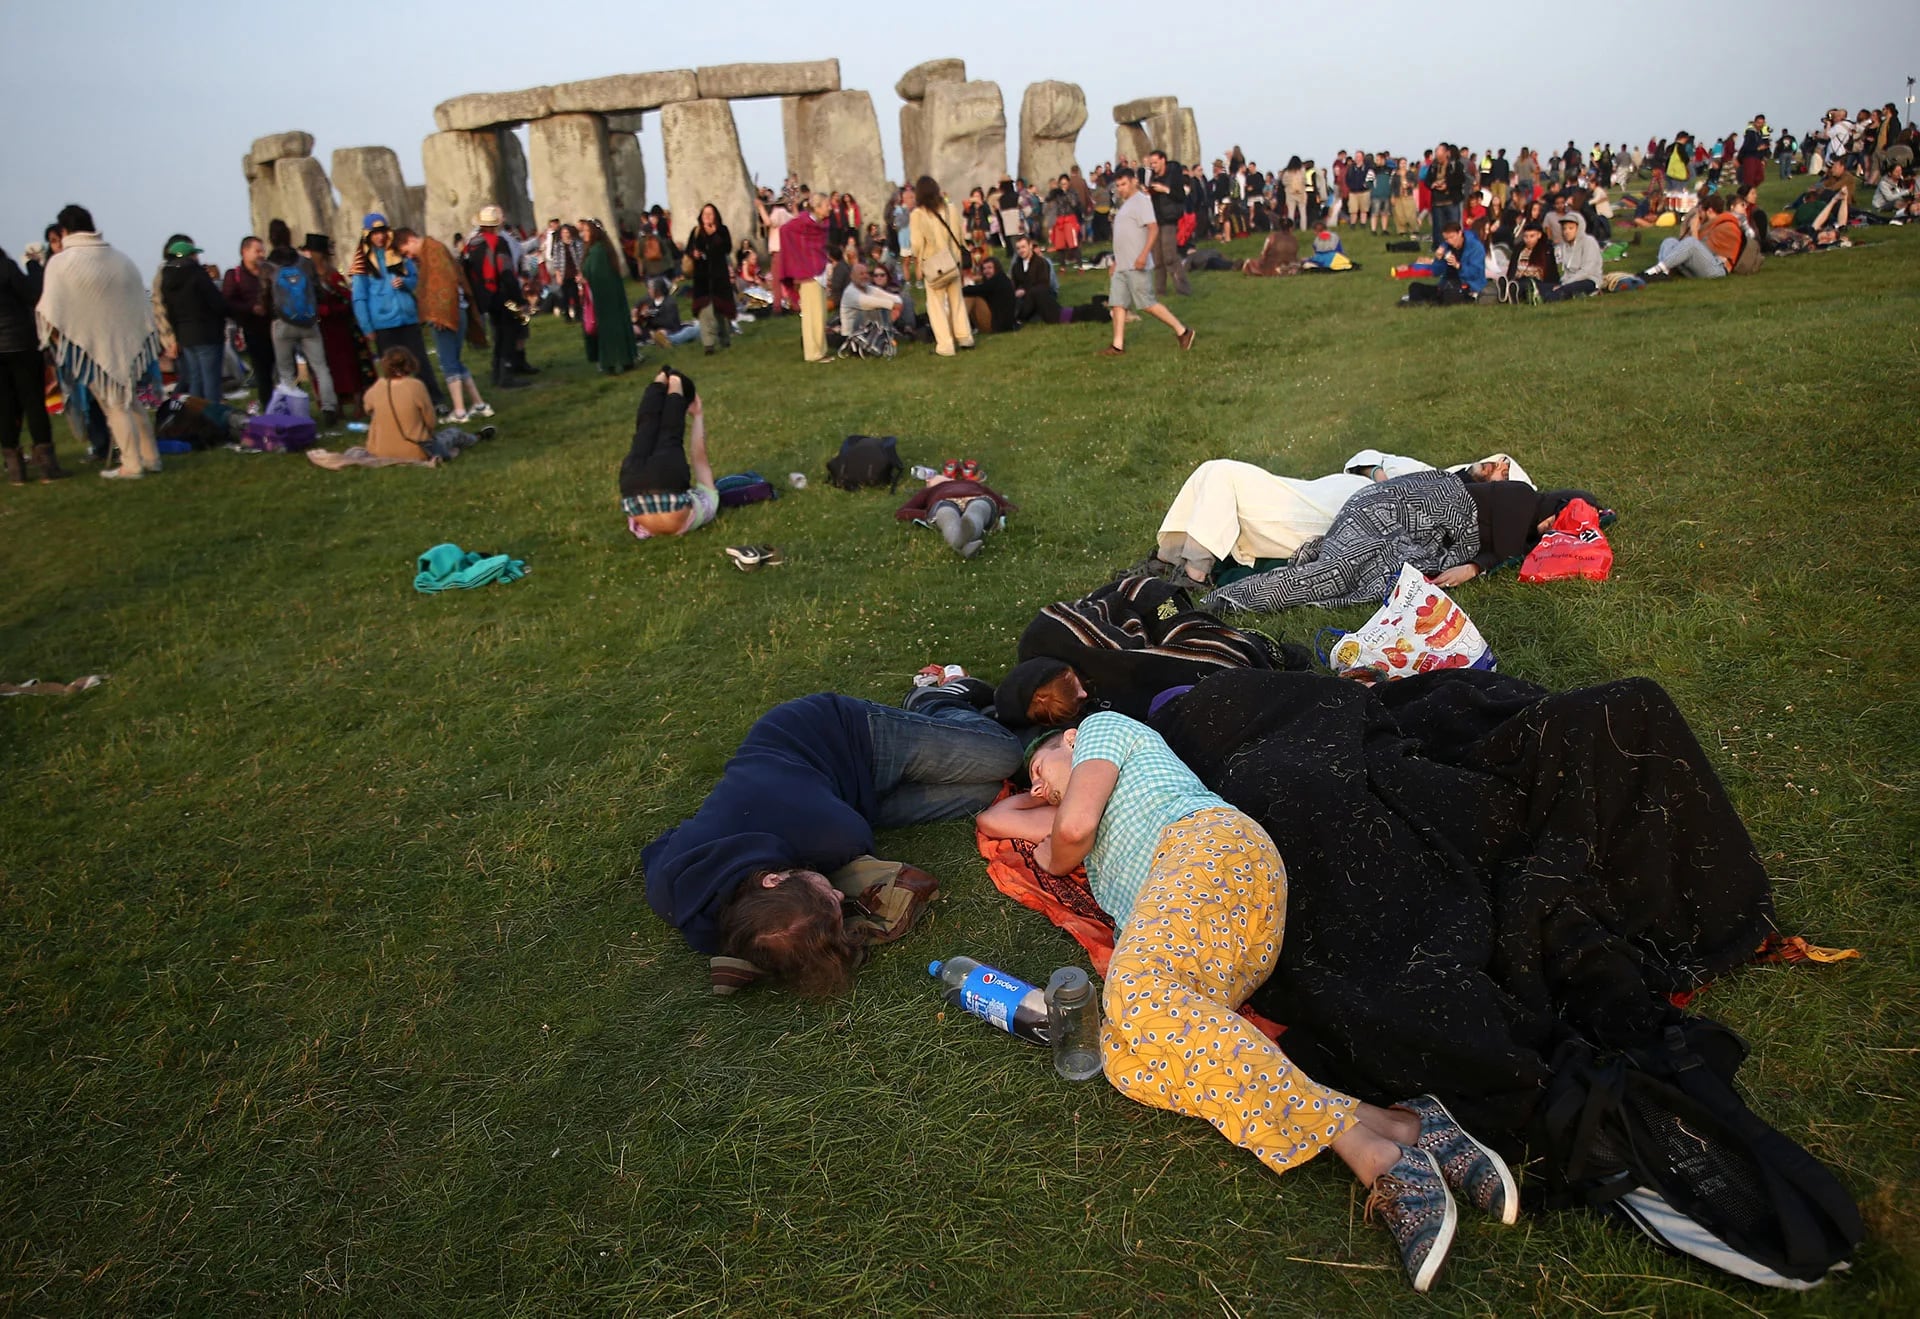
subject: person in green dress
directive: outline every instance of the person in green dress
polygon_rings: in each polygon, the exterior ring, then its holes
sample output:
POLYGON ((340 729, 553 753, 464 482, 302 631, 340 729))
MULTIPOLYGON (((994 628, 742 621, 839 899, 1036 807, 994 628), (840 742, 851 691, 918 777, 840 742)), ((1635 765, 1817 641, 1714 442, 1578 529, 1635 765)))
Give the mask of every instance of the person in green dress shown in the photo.
POLYGON ((619 269, 617 252, 601 224, 591 220, 584 223, 586 244, 581 270, 590 295, 593 312, 593 328, 584 334, 586 357, 597 364, 601 373, 610 375, 622 373, 635 365, 637 358, 628 298, 619 269))

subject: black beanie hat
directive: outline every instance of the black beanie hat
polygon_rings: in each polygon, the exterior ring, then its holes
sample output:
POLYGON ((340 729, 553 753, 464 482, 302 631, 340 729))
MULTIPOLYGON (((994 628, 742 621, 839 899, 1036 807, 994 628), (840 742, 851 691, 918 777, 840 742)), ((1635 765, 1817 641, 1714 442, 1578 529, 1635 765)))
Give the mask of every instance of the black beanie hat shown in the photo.
POLYGON ((1028 727, 1034 722, 1028 713, 1033 696, 1041 686, 1070 667, 1064 662, 1053 658, 1039 657, 1020 662, 1007 672, 995 693, 995 713, 1000 722, 1011 728, 1028 727))

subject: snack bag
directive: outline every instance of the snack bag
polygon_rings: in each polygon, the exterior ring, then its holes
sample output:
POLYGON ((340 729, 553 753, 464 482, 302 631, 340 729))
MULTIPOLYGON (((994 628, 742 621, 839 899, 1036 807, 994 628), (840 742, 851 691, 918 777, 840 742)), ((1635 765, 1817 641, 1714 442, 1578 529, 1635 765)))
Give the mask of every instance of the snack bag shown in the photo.
POLYGON ((1519 581, 1530 583, 1575 577, 1604 582, 1609 577, 1614 553, 1600 526, 1598 511, 1585 499, 1575 499, 1558 513, 1554 526, 1528 554, 1519 569, 1519 581))
POLYGON ((1369 682, 1394 679, 1443 668, 1475 668, 1492 671, 1497 665, 1493 654, 1469 616, 1439 587, 1432 584, 1414 567, 1405 565, 1381 609, 1363 626, 1336 641, 1326 662, 1336 674, 1369 682))

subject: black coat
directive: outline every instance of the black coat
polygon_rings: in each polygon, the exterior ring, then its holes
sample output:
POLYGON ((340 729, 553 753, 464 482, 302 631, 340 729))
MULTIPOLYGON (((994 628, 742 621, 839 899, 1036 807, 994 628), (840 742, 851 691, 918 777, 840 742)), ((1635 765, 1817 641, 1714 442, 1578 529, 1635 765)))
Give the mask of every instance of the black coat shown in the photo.
POLYGON ((42 288, 41 269, 37 264, 31 272, 23 271, 8 255, 0 254, 0 353, 12 353, 38 350, 38 339, 35 312, 42 288))
POLYGON ((161 294, 176 341, 182 348, 217 345, 223 342, 227 312, 226 303, 219 288, 191 255, 167 260, 161 272, 161 294))
POLYGON ((1013 285, 1003 271, 979 282, 966 285, 963 291, 965 297, 982 299, 987 303, 992 315, 991 331, 996 333, 1010 330, 1016 327, 1016 298, 1013 285))

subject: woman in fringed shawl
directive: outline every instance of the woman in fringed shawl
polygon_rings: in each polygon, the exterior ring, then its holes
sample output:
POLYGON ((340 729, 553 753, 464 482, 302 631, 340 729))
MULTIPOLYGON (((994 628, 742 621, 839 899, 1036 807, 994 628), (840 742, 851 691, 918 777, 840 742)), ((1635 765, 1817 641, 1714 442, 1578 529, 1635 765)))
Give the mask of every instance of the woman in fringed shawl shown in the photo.
POLYGON ((586 247, 581 269, 591 300, 594 324, 583 336, 588 360, 596 363, 602 374, 618 374, 631 368, 637 360, 628 299, 618 266, 618 258, 605 230, 598 222, 589 220, 585 225, 586 247))

